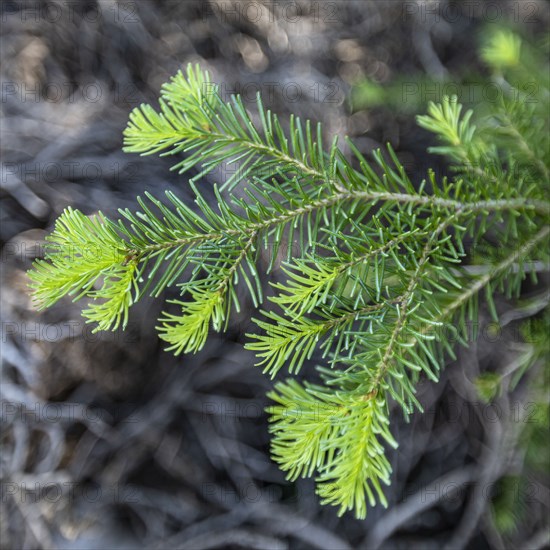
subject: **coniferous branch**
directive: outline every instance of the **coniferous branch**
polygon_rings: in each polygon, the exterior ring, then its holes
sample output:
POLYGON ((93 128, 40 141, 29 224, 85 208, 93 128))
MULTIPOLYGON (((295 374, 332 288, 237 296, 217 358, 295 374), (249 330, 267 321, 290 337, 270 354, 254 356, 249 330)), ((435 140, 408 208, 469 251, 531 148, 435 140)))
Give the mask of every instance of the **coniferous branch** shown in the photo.
MULTIPOLYGON (((380 255, 386 257, 390 255, 398 265, 399 261, 396 253, 399 249, 399 243, 412 238, 418 230, 413 229, 404 232, 387 242, 380 244, 362 232, 359 242, 355 244, 350 254, 343 254, 337 246, 334 250, 336 257, 330 258, 309 257, 305 259, 297 259, 281 268, 290 277, 286 285, 277 282, 271 286, 280 292, 269 300, 283 308, 285 312, 300 315, 311 312, 315 307, 325 304, 328 299, 344 295, 349 298, 356 298, 354 309, 369 302, 368 289, 375 281, 368 284, 369 272, 367 263, 374 257, 380 255)), ((372 277, 376 278, 378 264, 375 262, 372 277)), ((383 228, 379 227, 378 238, 383 228)))
MULTIPOLYGON (((548 237, 550 229, 547 225, 533 238, 518 250, 512 253, 494 269, 463 289, 439 312, 439 316, 426 321, 424 325, 406 334, 409 339, 401 349, 402 354, 397 358, 390 353, 403 327, 404 311, 403 300, 401 314, 397 318, 384 356, 375 369, 362 372, 359 377, 348 376, 348 383, 352 383, 353 390, 330 392, 326 389, 311 386, 305 389, 292 380, 276 386, 276 391, 268 395, 279 405, 269 408, 273 425, 271 430, 274 435, 272 450, 274 458, 289 475, 289 480, 304 475, 311 476, 315 470, 320 472, 318 491, 326 501, 340 506, 340 513, 353 508, 359 518, 366 515, 365 503, 366 497, 372 504, 374 495, 368 483, 377 491, 380 502, 385 503, 385 498, 380 488, 379 482, 388 483, 389 465, 385 459, 384 451, 375 435, 380 433, 390 446, 396 445, 392 437, 379 426, 370 433, 370 423, 388 421, 383 413, 385 405, 383 394, 387 391, 405 406, 407 397, 418 406, 412 388, 413 380, 398 367, 411 368, 413 375, 422 367, 435 381, 438 377, 427 365, 427 361, 438 353, 436 340, 421 340, 445 321, 455 319, 457 309, 461 309, 484 287, 507 270, 515 262, 521 261, 548 237), (402 388, 400 394, 390 382, 382 383, 384 376, 393 366, 401 376, 392 376, 402 388), (356 404, 361 404, 358 424, 351 426, 346 422, 356 404), (418 342, 426 342, 420 353, 411 351, 418 342), (377 397, 380 401, 378 406, 374 404, 377 397)), ((432 359, 437 370, 440 363, 432 359)), ((334 370, 328 373, 335 380, 334 370)))
MULTIPOLYGON (((399 384, 404 383, 403 389, 406 394, 411 388, 411 382, 405 376, 408 367, 413 370, 412 375, 422 369, 430 378, 437 380, 436 373, 432 372, 432 368, 438 369, 442 362, 434 359, 444 351, 453 356, 452 348, 445 339, 445 331, 437 331, 444 323, 451 324, 458 330, 451 335, 466 344, 468 339, 468 324, 465 319, 469 316, 472 322, 477 318, 476 303, 479 293, 489 285, 493 284, 495 288, 503 281, 515 279, 516 295, 525 274, 521 267, 533 250, 538 248, 538 255, 545 254, 544 248, 548 249, 549 226, 544 226, 536 235, 493 267, 491 271, 479 276, 469 276, 460 279, 460 284, 455 280, 455 291, 447 290, 446 295, 439 303, 430 303, 429 299, 419 301, 418 313, 417 317, 409 317, 408 322, 413 325, 403 334, 401 353, 390 361, 390 354, 379 362, 376 369, 369 369, 369 375, 357 384, 357 388, 360 393, 374 391, 381 383, 387 371, 393 368, 399 368, 394 377, 399 384), (423 342, 425 355, 417 353, 416 345, 423 342), (519 264, 520 269, 513 273, 509 271, 510 267, 519 264), (438 333, 438 338, 434 338, 434 333, 438 333)), ((363 354, 359 346, 356 350, 353 364, 356 368, 364 364, 373 364, 376 355, 372 353, 373 345, 372 341, 363 340, 360 345, 365 346, 363 354)), ((391 390, 394 397, 405 406, 404 394, 393 394, 393 386, 391 390)), ((402 317, 396 317, 396 327, 400 320, 402 317)), ((407 394, 411 398, 414 403, 413 394, 407 394)), ((546 250, 546 262, 549 255, 546 250)), ((330 378, 336 379, 333 373, 330 378)), ((492 300, 489 293, 487 299, 492 300)))
POLYGON ((388 429, 387 404, 382 395, 368 395, 360 396, 344 392, 328 392, 322 387, 311 385, 304 388, 293 379, 283 383, 278 383, 268 396, 278 404, 268 408, 272 424, 270 430, 273 434, 272 447, 273 458, 280 464, 282 469, 289 472, 288 479, 295 479, 300 476, 311 476, 316 469, 321 473, 318 479, 318 491, 324 502, 340 506, 340 513, 352 508, 360 519, 366 516, 366 494, 370 504, 374 505, 377 499, 384 505, 388 505, 379 483, 389 484, 391 468, 385 454, 381 441, 393 447, 397 445, 388 429))
POLYGON ((100 213, 94 218, 88 218, 78 211, 68 208, 56 222, 55 231, 47 237, 45 260, 35 260, 34 267, 29 274, 36 304, 41 309, 52 305, 65 295, 74 296, 73 301, 77 301, 85 295, 103 302, 91 304, 83 313, 88 322, 97 322, 97 327, 93 330, 103 330, 116 329, 121 323, 125 326, 128 320, 128 309, 132 304, 137 293, 136 262, 134 258, 128 255, 115 225, 100 213), (99 290, 94 288, 101 279, 103 284, 99 290))
POLYGON ((361 328, 379 318, 383 318, 387 310, 398 298, 393 301, 382 302, 353 310, 334 310, 330 311, 320 308, 314 312, 319 319, 313 320, 305 316, 299 319, 282 316, 274 312, 262 312, 267 321, 253 319, 258 327, 263 330, 266 334, 247 334, 254 340, 246 344, 247 349, 255 351, 259 361, 256 365, 264 367, 264 372, 270 373, 273 378, 283 366, 287 366, 290 373, 297 373, 305 361, 310 359, 319 342, 323 342, 319 347, 325 350, 325 357, 334 345, 338 351, 343 346, 346 350, 349 346, 347 331, 354 323, 358 322, 361 328))
MULTIPOLYGON (((170 302, 181 311, 163 313, 157 326, 161 337, 175 354, 200 351, 211 329, 226 330, 233 310, 241 307, 237 286, 243 284, 256 308, 263 303, 262 273, 270 273, 280 264, 283 245, 289 244, 283 269, 288 280, 272 284, 271 308, 255 320, 260 333, 247 335, 247 347, 256 353, 258 365, 273 377, 284 367, 294 374, 319 352, 322 384, 277 383, 270 396, 277 404, 270 408, 273 457, 292 479, 317 472, 318 491, 324 501, 364 517, 367 503, 386 502, 380 485, 389 482, 391 469, 383 446, 396 446, 388 427, 388 402, 394 399, 407 415, 420 406, 414 391, 421 374, 435 381, 455 342, 441 328, 453 322, 458 342, 467 343, 466 322, 476 319, 481 294, 495 318, 494 294, 519 295, 531 262, 548 263, 548 156, 544 123, 529 123, 529 117, 539 119, 549 101, 544 84, 537 105, 505 100, 480 118, 474 111, 463 112, 455 98, 446 98, 441 105, 431 104, 418 124, 435 133, 442 143, 432 151, 445 155, 453 162, 454 177, 438 181, 430 171, 425 182, 412 183, 390 146, 385 154, 374 152, 370 161, 348 140, 353 160, 344 157, 335 141, 324 151, 320 126, 291 117, 286 132, 277 117, 265 109, 258 95, 256 118, 246 111, 240 97, 224 102, 206 72, 192 66, 163 86, 159 112, 145 104, 131 113, 124 144, 129 153, 183 155, 174 167, 182 172, 198 166, 201 171, 193 180, 224 165, 239 164, 235 174, 213 190, 217 206, 211 206, 190 182, 196 198, 193 208, 167 192, 167 204, 146 193, 146 199, 138 198, 139 212, 124 210, 116 223, 99 214, 91 218, 69 208, 60 217, 48 241, 45 260, 37 260, 30 274, 36 304, 47 308, 65 295, 91 301, 82 314, 101 331, 127 324, 129 307, 147 293, 159 297, 170 285, 179 287, 182 299, 170 302), (240 196, 221 192, 242 185, 240 196), (463 243, 472 241, 473 253, 463 243)), ((506 37, 502 38, 513 50, 505 63, 492 45, 483 54, 497 63, 504 77, 507 69, 518 70, 516 44, 506 37)))
MULTIPOLYGON (((102 329, 118 326, 122 318, 127 319, 128 309, 134 301, 133 292, 139 297, 147 290, 157 297, 164 288, 172 285, 191 264, 196 268, 190 282, 195 281, 201 269, 213 270, 204 259, 224 252, 230 256, 241 253, 244 239, 253 240, 263 232, 279 244, 283 239, 283 231, 291 222, 302 221, 315 211, 321 220, 332 206, 339 208, 349 200, 352 209, 357 199, 375 203, 381 201, 412 204, 408 197, 389 197, 364 191, 347 191, 316 200, 305 199, 290 211, 274 201, 269 210, 258 198, 247 203, 241 199, 236 202, 246 213, 246 218, 234 211, 219 195, 222 211, 218 214, 197 193, 197 204, 202 216, 198 215, 171 193, 166 194, 173 206, 173 211, 148 194, 148 198, 163 216, 159 217, 143 200, 139 200, 143 212, 137 215, 127 211, 121 212, 130 223, 129 227, 121 221, 117 224, 101 216, 96 223, 89 223, 83 228, 67 227, 64 219, 74 222, 88 219, 81 212, 68 210, 66 218, 62 217, 51 239, 60 241, 51 250, 75 246, 74 238, 79 239, 80 253, 66 265, 61 262, 62 256, 53 253, 46 257, 54 263, 39 262, 41 276, 33 275, 37 300, 57 289, 44 305, 51 305, 64 294, 80 292, 75 299, 79 299, 86 295, 93 300, 103 300, 101 307, 96 303, 85 312, 88 318, 101 324, 102 329), (109 275, 105 280, 101 291, 92 291, 93 284, 103 275, 109 275), (153 264, 148 274, 146 283, 138 290, 137 281, 141 280, 149 264, 153 264), (82 259, 87 253, 90 263, 82 262, 75 271, 73 261, 82 259), (67 283, 59 285, 65 275, 68 279, 67 283), (162 266, 162 275, 154 280, 162 266), (119 279, 127 282, 113 285, 119 279), (268 232, 274 226, 275 233, 268 232), (102 250, 98 256, 95 250, 102 250)), ((413 199, 415 204, 438 208, 452 207, 457 210, 480 210, 522 208, 538 211, 545 205, 527 201, 493 201, 465 204, 450 200, 432 201, 428 197, 420 196, 413 199)), ((301 242, 304 249, 317 236, 318 221, 308 225, 308 244, 301 242)), ((274 264, 277 248, 272 251, 270 263, 274 264)), ((246 263, 256 274, 254 260, 246 263)), ((252 292, 253 299, 258 303, 257 292, 252 292)))
POLYGON ((250 174, 261 175, 265 178, 278 173, 295 174, 304 180, 332 182, 338 190, 344 189, 334 177, 340 157, 335 143, 327 155, 323 149, 320 125, 313 131, 308 120, 304 127, 299 118, 291 117, 287 137, 276 115, 264 109, 260 95, 257 96, 257 107, 261 123, 258 129, 247 112, 240 97, 232 95, 231 102, 223 102, 218 93, 218 87, 211 82, 208 73, 202 71, 198 65, 194 68, 189 64, 186 77, 180 72, 162 87, 159 114, 146 104, 131 113, 129 126, 125 131, 125 151, 149 154, 167 150, 165 154, 187 153, 187 158, 173 166, 182 173, 200 163, 204 169, 192 180, 196 180, 225 163, 240 162, 239 170, 225 182, 224 187, 231 189, 238 181, 246 179, 250 174))

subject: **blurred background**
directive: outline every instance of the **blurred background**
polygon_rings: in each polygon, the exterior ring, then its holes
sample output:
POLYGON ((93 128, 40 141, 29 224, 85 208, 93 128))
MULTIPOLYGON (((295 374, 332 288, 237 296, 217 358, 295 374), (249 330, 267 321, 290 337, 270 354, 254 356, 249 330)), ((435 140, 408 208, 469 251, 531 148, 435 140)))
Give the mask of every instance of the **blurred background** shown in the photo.
MULTIPOLYGON (((301 1, 4 0, 1 4, 2 169, 1 174, 2 314, 2 486, 0 543, 2 548, 132 549, 151 548, 343 549, 348 548, 545 548, 549 544, 548 395, 540 365, 532 369, 512 393, 495 394, 489 373, 506 371, 529 342, 529 326, 521 322, 547 303, 547 297, 526 311, 503 299, 498 304, 503 319, 497 331, 481 311, 481 337, 445 368, 440 383, 421 383, 418 395, 427 413, 415 415, 408 424, 396 413, 392 430, 401 447, 389 453, 394 471, 387 508, 372 508, 363 522, 319 504, 312 479, 289 483, 270 458, 265 393, 273 386, 242 347, 252 309, 241 312, 225 335, 213 335, 201 354, 176 358, 165 352, 154 331, 163 300, 145 301, 134 306, 127 331, 93 335, 80 316, 80 305, 66 300, 39 314, 29 299, 26 273, 58 215, 69 205, 91 214, 99 210, 114 218, 119 207, 136 208, 136 196, 147 190, 158 196, 168 188, 192 203, 188 178, 169 171, 171 159, 122 154, 122 134, 130 111, 141 103, 156 104, 160 86, 188 62, 199 62, 221 86, 222 97, 239 92, 250 106, 258 90, 266 105, 284 118, 291 113, 323 122, 326 137, 350 135, 364 155, 390 141, 412 176, 420 180, 428 166, 444 173, 442 161, 425 153, 432 138, 416 126, 413 115, 424 112, 427 102, 462 89, 465 103, 486 99, 482 81, 486 71, 478 52, 487 24, 511 27, 532 40, 548 40, 549 4, 542 1, 301 1)), ((201 193, 212 198, 212 184, 228 175, 217 171, 200 183, 201 193)))

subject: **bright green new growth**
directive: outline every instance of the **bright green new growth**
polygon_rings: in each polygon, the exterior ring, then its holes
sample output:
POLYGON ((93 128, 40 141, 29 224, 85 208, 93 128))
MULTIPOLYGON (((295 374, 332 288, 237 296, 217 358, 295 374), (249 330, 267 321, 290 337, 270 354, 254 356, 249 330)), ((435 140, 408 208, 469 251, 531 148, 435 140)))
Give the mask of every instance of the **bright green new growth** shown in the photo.
POLYGON ((172 302, 180 312, 163 314, 157 330, 175 354, 197 352, 203 347, 210 330, 223 331, 228 325, 233 308, 239 310, 238 284, 245 288, 256 306, 265 303, 260 274, 282 268, 288 280, 273 284, 267 307, 255 321, 260 330, 248 336, 247 348, 257 353, 258 363, 273 378, 282 368, 297 374, 308 359, 324 360, 319 381, 299 383, 294 379, 277 383, 269 396, 276 404, 270 407, 273 457, 290 478, 315 475, 322 500, 365 518, 367 503, 386 502, 381 484, 389 484, 391 472, 384 445, 397 446, 389 430, 389 404, 393 399, 407 415, 420 406, 415 396, 415 386, 423 373, 434 381, 456 341, 468 343, 468 321, 476 321, 478 302, 483 296, 496 319, 495 292, 518 298, 527 273, 537 280, 530 262, 547 262, 549 226, 548 177, 549 151, 545 120, 549 98, 547 82, 540 82, 537 103, 524 103, 513 96, 491 107, 490 116, 476 120, 453 99, 431 105, 418 124, 438 135, 442 145, 432 150, 450 158, 457 176, 439 181, 429 172, 426 181, 412 183, 391 148, 374 153, 372 163, 349 141, 353 159, 345 158, 335 140, 326 151, 320 129, 291 116, 287 126, 265 108, 258 96, 253 118, 237 96, 225 103, 205 72, 189 65, 186 76, 179 73, 163 87, 159 112, 144 104, 132 112, 125 134, 125 152, 175 154, 175 168, 183 172, 200 164, 202 171, 189 182, 197 197, 192 208, 167 191, 165 203, 147 193, 138 213, 122 210, 118 222, 66 209, 48 239, 46 259, 37 261, 29 273, 38 307, 48 307, 67 294, 77 300, 88 297, 90 305, 82 314, 101 331, 127 324, 129 307, 147 293, 157 297, 169 286, 180 285, 182 300, 172 302), (235 174, 215 190, 217 207, 210 206, 194 185, 204 174, 233 163, 239 164, 235 174))

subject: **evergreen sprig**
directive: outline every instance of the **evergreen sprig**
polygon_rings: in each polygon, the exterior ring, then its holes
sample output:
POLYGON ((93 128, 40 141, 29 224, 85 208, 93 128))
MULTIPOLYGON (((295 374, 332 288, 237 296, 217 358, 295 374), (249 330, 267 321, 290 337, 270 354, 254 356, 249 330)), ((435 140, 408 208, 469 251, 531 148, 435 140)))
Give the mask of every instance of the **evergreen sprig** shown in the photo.
MULTIPOLYGON (((548 92, 543 81, 536 105, 516 100, 511 84, 506 98, 479 117, 472 111, 464 112, 455 97, 429 106, 427 114, 418 118, 420 125, 436 134, 441 143, 431 151, 445 155, 452 162, 452 177, 437 180, 431 171, 423 182, 412 182, 390 146, 367 159, 350 140, 351 159, 342 154, 335 139, 325 150, 320 126, 291 117, 286 125, 264 107, 259 95, 251 115, 237 95, 225 103, 207 73, 190 65, 185 76, 180 72, 162 87, 159 111, 145 104, 134 110, 124 134, 126 152, 177 156, 174 168, 183 172, 200 165, 200 173, 190 181, 196 202, 190 206, 168 191, 164 201, 145 193, 136 212, 124 209, 116 223, 99 213, 91 218, 68 207, 48 238, 45 260, 37 260, 29 274, 37 306, 47 308, 66 295, 90 301, 83 314, 99 331, 126 325, 130 306, 146 294, 159 297, 168 287, 178 286, 181 295, 159 319, 158 332, 174 354, 199 352, 204 346, 210 330, 225 331, 233 310, 241 308, 240 284, 261 311, 245 346, 256 354, 258 365, 273 377, 284 368, 296 375, 310 359, 319 362, 320 383, 278 382, 269 396, 276 404, 269 408, 273 456, 290 479, 317 474, 318 491, 324 502, 365 517, 368 503, 387 503, 381 486, 390 482, 391 470, 385 447, 397 445, 389 431, 389 401, 398 402, 406 416, 420 406, 415 394, 420 375, 435 381, 456 340, 467 344, 468 321, 476 321, 479 301, 484 299, 496 319, 495 293, 517 298, 527 275, 536 280, 536 268, 548 262, 549 215, 548 188, 549 150, 543 112, 548 109, 548 92), (195 184, 206 173, 231 164, 238 168, 215 192, 215 207, 202 196, 195 184), (261 274, 279 271, 287 279, 274 282, 267 302, 261 274), (454 333, 443 329, 452 323, 454 333)), ((488 46, 483 55, 494 58, 500 79, 506 78, 506 63, 488 46)))

